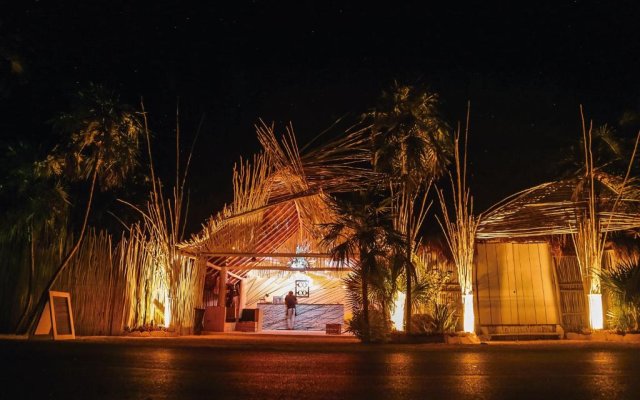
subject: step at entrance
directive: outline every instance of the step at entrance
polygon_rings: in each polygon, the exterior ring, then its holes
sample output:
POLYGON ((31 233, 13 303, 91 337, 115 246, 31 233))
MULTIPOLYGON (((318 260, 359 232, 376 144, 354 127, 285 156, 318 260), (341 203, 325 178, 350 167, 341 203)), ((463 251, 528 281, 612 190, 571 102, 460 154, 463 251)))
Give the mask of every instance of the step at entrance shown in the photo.
POLYGON ((564 338, 564 331, 559 325, 549 324, 538 324, 534 325, 503 325, 481 326, 481 331, 483 336, 488 337, 490 341, 496 341, 541 340, 558 340, 564 338))

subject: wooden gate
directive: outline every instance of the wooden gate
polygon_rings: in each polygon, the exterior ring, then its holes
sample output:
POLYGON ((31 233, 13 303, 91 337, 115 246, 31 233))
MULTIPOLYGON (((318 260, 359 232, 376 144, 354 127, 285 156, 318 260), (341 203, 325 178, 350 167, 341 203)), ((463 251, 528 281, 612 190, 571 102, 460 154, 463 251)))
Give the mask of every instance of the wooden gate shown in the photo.
POLYGON ((556 290, 553 274, 551 253, 547 243, 479 243, 477 247, 476 268, 476 298, 478 310, 478 324, 482 326, 502 327, 492 332, 516 332, 520 333, 536 331, 555 331, 555 325, 559 323, 556 290))

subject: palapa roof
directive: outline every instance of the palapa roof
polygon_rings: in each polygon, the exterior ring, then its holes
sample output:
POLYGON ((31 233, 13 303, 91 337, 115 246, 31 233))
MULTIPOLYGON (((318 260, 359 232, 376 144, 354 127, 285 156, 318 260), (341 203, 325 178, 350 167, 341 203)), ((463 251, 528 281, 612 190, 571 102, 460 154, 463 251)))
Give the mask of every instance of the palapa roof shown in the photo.
POLYGON ((324 270, 336 268, 329 256, 329 250, 322 246, 322 226, 333 221, 335 217, 333 193, 356 190, 378 176, 367 166, 370 157, 366 147, 368 138, 364 130, 352 132, 329 144, 303 154, 299 152, 292 129, 288 128, 281 140, 276 139, 273 127, 263 123, 256 127, 259 140, 264 150, 251 161, 242 163, 233 170, 234 201, 206 222, 201 232, 178 246, 183 253, 194 257, 205 256, 211 269, 226 266, 233 275, 244 276, 250 269, 287 270, 324 270))
MULTIPOLYGON (((585 215, 588 205, 590 180, 583 175, 567 179, 545 183, 512 195, 490 208, 483 216, 477 231, 477 239, 491 239, 522 238, 575 233, 576 222, 585 215)), ((594 174, 594 183, 596 202, 596 211, 602 232, 620 231, 640 227, 640 188, 633 179, 624 184, 622 178, 599 171, 594 174)))

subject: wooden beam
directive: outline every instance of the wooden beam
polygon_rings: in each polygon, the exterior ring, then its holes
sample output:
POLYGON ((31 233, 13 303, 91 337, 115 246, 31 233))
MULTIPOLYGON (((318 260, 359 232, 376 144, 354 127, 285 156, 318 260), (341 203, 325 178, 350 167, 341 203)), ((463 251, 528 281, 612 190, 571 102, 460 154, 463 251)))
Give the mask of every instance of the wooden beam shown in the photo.
POLYGON ((301 272, 324 271, 346 271, 351 269, 347 267, 338 268, 340 267, 315 267, 303 269, 298 269, 283 265, 253 265, 255 266, 247 265, 239 265, 235 266, 226 266, 226 268, 232 269, 237 271, 242 270, 277 270, 282 271, 301 272))
POLYGON ((223 221, 228 221, 256 213, 291 201, 303 198, 310 197, 320 194, 322 190, 322 186, 317 186, 289 195, 281 196, 275 199, 271 199, 272 203, 247 211, 226 217, 223 221))
MULTIPOLYGON (((223 268, 222 267, 215 265, 209 262, 208 261, 206 266, 219 271, 223 268)), ((237 279, 239 279, 241 280, 245 278, 241 276, 229 271, 227 271, 227 274, 237 279)))
POLYGON ((198 254, 209 258, 218 257, 241 257, 250 258, 248 257, 265 258, 267 257, 274 258, 332 258, 331 254, 325 253, 271 253, 249 252, 203 252, 198 254))

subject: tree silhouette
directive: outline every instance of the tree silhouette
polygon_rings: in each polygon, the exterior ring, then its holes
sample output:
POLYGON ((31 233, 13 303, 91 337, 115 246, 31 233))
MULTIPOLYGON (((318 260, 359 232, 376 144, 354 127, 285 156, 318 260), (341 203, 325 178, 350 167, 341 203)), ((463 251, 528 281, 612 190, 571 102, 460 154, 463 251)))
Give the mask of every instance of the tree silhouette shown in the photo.
POLYGON ((53 121, 54 127, 64 135, 64 141, 53 150, 43 163, 43 168, 49 175, 65 177, 71 181, 90 181, 88 197, 80 230, 71 249, 65 256, 51 279, 36 308, 29 327, 33 327, 38 311, 44 306, 49 292, 53 287, 57 279, 67 266, 80 247, 85 234, 96 188, 105 190, 114 188, 122 184, 127 176, 136 167, 139 148, 139 139, 143 132, 140 115, 130 107, 121 103, 117 93, 97 84, 90 84, 86 89, 79 92, 76 97, 71 111, 61 114, 53 121))

